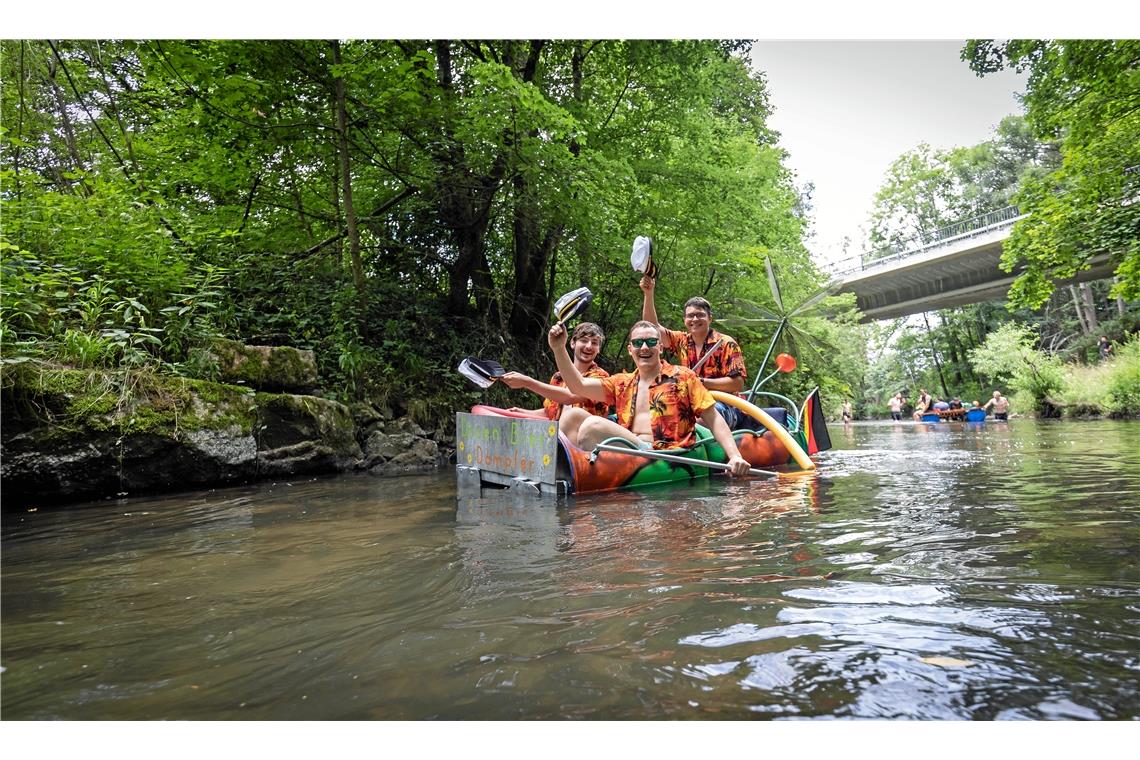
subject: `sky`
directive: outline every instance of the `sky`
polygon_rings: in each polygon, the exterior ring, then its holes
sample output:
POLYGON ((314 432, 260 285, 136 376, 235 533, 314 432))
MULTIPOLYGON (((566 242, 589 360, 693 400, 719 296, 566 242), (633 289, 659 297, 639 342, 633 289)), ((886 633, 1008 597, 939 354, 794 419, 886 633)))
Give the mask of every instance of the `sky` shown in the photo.
POLYGON ((924 142, 935 148, 970 146, 989 139, 1002 117, 1023 111, 1014 94, 1024 92, 1026 75, 1008 70, 978 78, 959 57, 963 41, 854 41, 756 41, 752 51, 753 66, 765 73, 774 113, 767 124, 781 134, 780 144, 790 155, 785 164, 796 173, 796 186, 815 183, 813 237, 806 242, 818 265, 841 259, 843 238, 850 235, 853 244, 847 255, 859 254, 875 196, 893 160, 924 142))

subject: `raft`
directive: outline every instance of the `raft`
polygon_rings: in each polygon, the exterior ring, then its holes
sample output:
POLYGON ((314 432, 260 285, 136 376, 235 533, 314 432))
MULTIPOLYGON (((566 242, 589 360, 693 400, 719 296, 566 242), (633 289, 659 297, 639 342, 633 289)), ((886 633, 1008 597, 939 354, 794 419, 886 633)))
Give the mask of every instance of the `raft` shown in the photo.
MULTIPOLYGON (((543 492, 583 494, 699 480, 721 472, 697 463, 656 460, 612 450, 586 451, 571 443, 552 420, 485 405, 477 405, 471 408, 471 415, 457 421, 457 430, 462 433, 457 444, 457 469, 461 485, 494 484, 543 492), (498 436, 484 434, 488 449, 498 443, 505 455, 489 456, 484 453, 471 430, 485 424, 498 425, 502 431, 498 436), (502 444, 507 440, 532 441, 535 447, 529 456, 502 444)), ((831 448, 816 389, 805 401, 802 414, 803 423, 794 430, 737 430, 732 433, 742 456, 754 468, 765 469, 796 464, 799 459, 815 467, 805 456, 831 448)), ((687 459, 725 463, 727 457, 708 429, 698 424, 696 428, 697 444, 689 449, 655 450, 687 459)), ((602 442, 611 447, 625 446, 624 439, 615 438, 602 442)))
POLYGON ((962 408, 942 410, 932 410, 922 415, 921 421, 926 422, 955 421, 977 421, 984 420, 985 416, 984 410, 969 410, 962 408), (972 415, 974 411, 982 411, 981 418, 972 415))

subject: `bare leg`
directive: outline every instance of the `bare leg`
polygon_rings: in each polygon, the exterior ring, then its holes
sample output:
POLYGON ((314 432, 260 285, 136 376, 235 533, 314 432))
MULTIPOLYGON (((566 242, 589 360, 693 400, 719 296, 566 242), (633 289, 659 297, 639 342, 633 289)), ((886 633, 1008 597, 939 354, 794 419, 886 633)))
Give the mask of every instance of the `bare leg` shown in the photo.
POLYGON ((592 415, 579 407, 565 407, 559 422, 560 431, 574 444, 585 450, 589 450, 602 441, 611 437, 621 437, 640 446, 640 441, 633 433, 607 418, 592 415))
POLYGON ((559 429, 570 441, 576 444, 579 436, 579 429, 583 421, 590 416, 583 408, 564 406, 559 421, 559 429))
POLYGON ((579 431, 579 447, 585 450, 592 450, 595 446, 608 438, 619 437, 631 442, 638 448, 642 447, 645 443, 630 431, 607 418, 590 415, 581 425, 579 431))

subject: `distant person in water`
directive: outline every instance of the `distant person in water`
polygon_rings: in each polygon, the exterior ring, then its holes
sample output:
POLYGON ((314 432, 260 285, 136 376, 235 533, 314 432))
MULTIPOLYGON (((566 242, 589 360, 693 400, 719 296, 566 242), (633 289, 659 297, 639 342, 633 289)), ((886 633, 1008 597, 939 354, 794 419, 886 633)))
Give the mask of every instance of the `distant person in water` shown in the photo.
POLYGON ((991 399, 985 403, 984 408, 988 410, 992 405, 995 420, 1008 420, 1009 400, 1002 396, 1001 392, 995 390, 991 399))
POLYGON ((888 402, 888 404, 892 420, 897 421, 901 421, 902 415, 902 410, 904 402, 901 393, 896 393, 888 402))
MULTIPOLYGON (((609 405, 576 396, 567 388, 561 373, 556 371, 548 383, 543 383, 527 375, 516 372, 508 372, 499 379, 511 389, 524 388, 544 398, 543 406, 538 409, 523 409, 512 406, 508 411, 546 417, 552 420, 559 420, 564 406, 579 407, 594 415, 605 416, 611 412, 609 405)), ((599 355, 605 340, 604 332, 596 323, 582 322, 574 330, 570 345, 575 366, 583 377, 605 378, 609 376, 608 372, 597 365, 595 359, 599 355)))
POLYGON ((953 410, 958 409, 963 409, 963 403, 959 397, 954 397, 949 403, 949 409, 953 410))
POLYGON ((695 373, 686 367, 671 365, 661 360, 661 338, 656 324, 643 320, 634 324, 630 332, 628 350, 636 368, 633 372, 616 374, 605 378, 583 378, 566 351, 566 332, 564 326, 556 325, 548 332, 548 341, 567 386, 575 395, 615 406, 617 423, 605 417, 593 416, 579 408, 567 408, 560 417, 559 428, 573 444, 588 451, 608 438, 619 437, 642 449, 688 448, 696 443, 696 425, 698 421, 710 429, 716 441, 723 448, 731 475, 742 476, 749 470, 749 464, 741 455, 731 432, 722 416, 715 409, 715 401, 695 373))
POLYGON ((945 411, 949 410, 950 406, 948 402, 940 400, 933 402, 933 410, 938 411, 945 411))
POLYGON ((842 413, 841 411, 842 420, 845 424, 850 423, 853 419, 853 408, 850 400, 846 400, 842 406, 842 413))
POLYGON ((915 420, 918 420, 931 408, 932 400, 925 388, 920 389, 920 394, 916 402, 913 416, 915 420))

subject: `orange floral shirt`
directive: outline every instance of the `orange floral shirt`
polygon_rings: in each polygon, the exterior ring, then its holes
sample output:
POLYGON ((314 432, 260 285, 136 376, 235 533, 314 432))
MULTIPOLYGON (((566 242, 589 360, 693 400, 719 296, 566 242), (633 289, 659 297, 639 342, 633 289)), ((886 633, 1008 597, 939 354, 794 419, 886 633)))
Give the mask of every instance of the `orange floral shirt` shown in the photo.
MULTIPOLYGON (((593 415, 606 416, 610 413, 610 406, 606 403, 594 401, 590 399, 585 399, 578 403, 570 405, 582 408, 593 415)), ((544 399, 543 404, 544 412, 549 419, 556 420, 560 418, 563 405, 550 399, 544 399)), ((586 378, 609 378, 609 373, 593 362, 582 376, 586 378)), ((565 383, 560 372, 556 372, 551 378, 549 385, 565 387, 565 383)))
POLYGON ((710 348, 723 338, 724 342, 709 358, 698 371, 698 375, 702 378, 740 377, 745 380, 747 376, 742 352, 737 342, 732 337, 710 329, 703 346, 698 350, 694 339, 690 333, 681 331, 667 330, 672 341, 670 352, 674 355, 679 365, 690 368, 703 358, 710 348))
MULTIPOLYGON (((686 367, 672 365, 662 361, 661 372, 650 384, 648 404, 655 449, 688 448, 696 444, 695 425, 701 413, 715 405, 715 401, 696 374, 686 367)), ((632 431, 639 386, 639 372, 615 374, 602 380, 607 402, 613 404, 617 413, 617 423, 632 431)))

